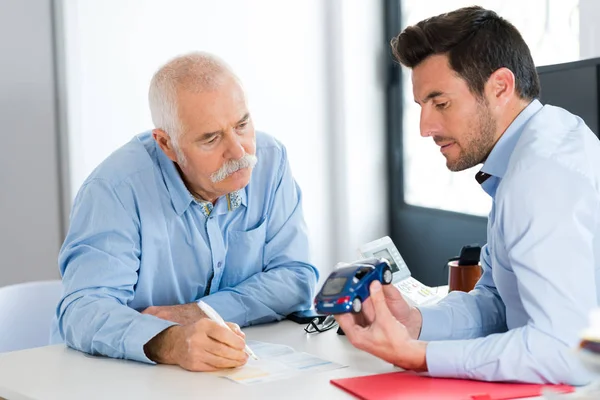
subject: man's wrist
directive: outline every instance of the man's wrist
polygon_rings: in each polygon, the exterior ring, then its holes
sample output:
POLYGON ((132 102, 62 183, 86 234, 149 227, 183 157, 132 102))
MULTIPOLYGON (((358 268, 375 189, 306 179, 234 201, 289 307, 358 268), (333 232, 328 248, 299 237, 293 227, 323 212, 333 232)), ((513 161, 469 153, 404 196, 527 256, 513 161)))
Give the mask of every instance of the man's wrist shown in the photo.
POLYGON ((409 322, 405 325, 411 338, 417 340, 420 336, 422 325, 422 315, 420 311, 417 307, 411 307, 409 318, 409 322))
POLYGON ((178 338, 181 328, 179 325, 174 325, 164 330, 155 336, 144 345, 144 352, 149 359, 157 363, 164 364, 177 364, 175 350, 177 346, 178 338))
POLYGON ((426 358, 426 351, 428 342, 415 340, 411 342, 411 347, 413 348, 414 354, 412 358, 412 362, 408 369, 418 372, 427 372, 428 370, 426 358))
POLYGON ((400 349, 395 349, 396 359, 391 361, 393 364, 406 370, 420 372, 427 372, 428 370, 426 359, 426 351, 428 342, 414 340, 410 340, 400 349))

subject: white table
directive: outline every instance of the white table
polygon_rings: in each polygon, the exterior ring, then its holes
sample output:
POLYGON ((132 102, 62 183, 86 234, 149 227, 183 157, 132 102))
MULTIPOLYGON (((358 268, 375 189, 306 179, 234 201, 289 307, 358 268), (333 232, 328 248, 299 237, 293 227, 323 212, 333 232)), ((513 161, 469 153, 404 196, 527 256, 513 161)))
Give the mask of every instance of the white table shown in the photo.
MULTIPOLYGON (((136 362, 91 356, 59 345, 0 354, 0 396, 12 400, 51 399, 142 399, 146 400, 159 399, 237 398, 246 399, 280 398, 309 400, 324 399, 353 399, 350 395, 329 383, 331 379, 398 371, 394 366, 354 348, 344 336, 336 335, 336 328, 323 333, 311 334, 304 333, 304 326, 290 321, 283 321, 244 329, 248 339, 291 346, 296 350, 313 354, 349 367, 330 371, 300 375, 284 380, 247 386, 208 374, 188 372, 178 367, 161 365, 155 366, 136 362)), ((440 288, 439 294, 447 288, 440 288)))
POLYGON ((92 356, 58 345, 0 354, 0 396, 11 400, 42 399, 95 399, 122 398, 151 400, 156 399, 240 398, 245 399, 278 398, 310 400, 323 399, 348 399, 353 397, 329 383, 329 379, 387 372, 398 370, 390 364, 353 348, 344 336, 336 335, 336 328, 320 334, 308 334, 304 332, 304 326, 290 321, 281 322, 244 329, 248 339, 288 345, 299 351, 304 351, 350 367, 326 372, 309 373, 284 380, 247 386, 208 374, 188 372, 178 367, 161 365, 154 366, 136 362, 92 356))

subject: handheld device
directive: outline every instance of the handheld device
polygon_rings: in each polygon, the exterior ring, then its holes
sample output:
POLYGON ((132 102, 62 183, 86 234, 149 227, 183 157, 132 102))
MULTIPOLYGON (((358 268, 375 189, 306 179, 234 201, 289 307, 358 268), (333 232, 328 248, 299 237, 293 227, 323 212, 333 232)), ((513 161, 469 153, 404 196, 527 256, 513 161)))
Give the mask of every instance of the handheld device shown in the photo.
POLYGON ((430 288, 412 277, 409 269, 393 242, 389 236, 386 236, 360 246, 358 250, 361 257, 367 257, 384 258, 389 262, 392 269, 393 276, 392 283, 402 294, 409 304, 419 306, 435 303, 440 300, 436 293, 430 288))
POLYGON ((308 324, 317 317, 319 322, 323 322, 327 315, 321 314, 316 311, 317 310, 311 309, 306 310, 296 311, 286 316, 286 318, 299 324, 308 324))
MULTIPOLYGON (((198 301, 198 306, 206 315, 210 319, 216 322, 220 325, 226 328, 231 330, 219 314, 209 305, 202 301, 198 301)), ((259 359, 247 344, 245 347, 245 352, 251 357, 256 360, 259 359)))

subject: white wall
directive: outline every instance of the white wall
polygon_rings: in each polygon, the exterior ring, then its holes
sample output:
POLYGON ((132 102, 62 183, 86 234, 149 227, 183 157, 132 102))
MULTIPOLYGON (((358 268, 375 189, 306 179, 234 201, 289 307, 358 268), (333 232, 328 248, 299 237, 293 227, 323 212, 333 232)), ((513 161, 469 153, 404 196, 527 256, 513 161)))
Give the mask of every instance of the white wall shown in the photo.
POLYGON ((388 206, 385 104, 386 67, 389 55, 389 43, 384 37, 383 1, 337 0, 341 28, 336 46, 341 46, 342 56, 339 73, 343 78, 340 87, 336 88, 343 108, 337 116, 340 120, 339 141, 334 151, 339 151, 343 167, 337 172, 336 181, 341 182, 340 189, 344 201, 338 211, 336 223, 337 228, 336 237, 341 245, 336 254, 336 261, 354 259, 357 255, 356 249, 361 245, 385 235, 389 235, 388 206))
POLYGON ((61 239, 60 234, 59 183, 55 110, 55 95, 53 63, 51 2, 46 0, 1 0, 0 5, 2 20, 0 27, 0 48, 2 52, 0 62, 0 119, 2 152, 0 166, 0 286, 25 281, 49 279, 59 277, 56 258, 61 239))
POLYGON ((600 28, 597 23, 600 19, 600 1, 596 0, 579 0, 580 44, 580 57, 583 59, 598 57, 600 57, 600 28))

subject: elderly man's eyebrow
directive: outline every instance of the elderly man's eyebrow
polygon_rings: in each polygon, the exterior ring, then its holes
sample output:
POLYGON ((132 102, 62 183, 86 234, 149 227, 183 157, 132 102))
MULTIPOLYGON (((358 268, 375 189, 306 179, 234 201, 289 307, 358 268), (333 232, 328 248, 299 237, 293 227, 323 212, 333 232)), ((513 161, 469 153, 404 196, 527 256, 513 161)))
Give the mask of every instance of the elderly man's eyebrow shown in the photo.
POLYGON ((239 125, 245 122, 248 122, 246 121, 250 118, 250 114, 248 111, 237 123, 236 125, 239 125))
POLYGON ((199 139, 203 141, 207 141, 220 134, 222 134, 222 130, 218 130, 220 131, 211 132, 202 134, 199 139))
MULTIPOLYGON (((211 139, 215 136, 222 134, 223 133, 222 129, 217 131, 204 133, 199 136, 199 140, 206 141, 211 139)), ((236 126, 241 124, 247 121, 250 117, 250 113, 248 111, 236 124, 236 126)))

